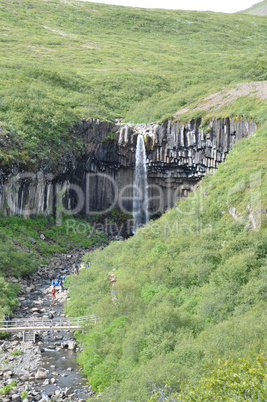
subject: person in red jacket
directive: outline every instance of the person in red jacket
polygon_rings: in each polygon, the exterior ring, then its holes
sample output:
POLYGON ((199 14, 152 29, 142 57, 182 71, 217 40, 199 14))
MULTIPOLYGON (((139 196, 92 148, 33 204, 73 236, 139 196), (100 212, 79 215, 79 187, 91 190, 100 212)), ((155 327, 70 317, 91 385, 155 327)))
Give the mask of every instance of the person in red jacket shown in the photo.
POLYGON ((56 297, 56 290, 54 285, 53 284, 52 291, 52 298, 55 299, 56 297))

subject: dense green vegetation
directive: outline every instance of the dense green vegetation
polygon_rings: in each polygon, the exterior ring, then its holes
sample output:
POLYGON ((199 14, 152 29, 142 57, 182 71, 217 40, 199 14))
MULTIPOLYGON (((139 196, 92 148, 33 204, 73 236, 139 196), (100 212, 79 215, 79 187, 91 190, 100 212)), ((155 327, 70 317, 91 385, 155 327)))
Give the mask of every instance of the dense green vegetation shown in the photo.
POLYGON ((188 385, 184 391, 172 393, 170 389, 170 385, 166 383, 164 389, 155 390, 150 400, 154 402, 163 400, 168 401, 174 401, 174 400, 207 402, 214 401, 238 401, 242 400, 261 401, 265 401, 267 397, 267 383, 266 368, 267 370, 266 356, 262 354, 257 356, 255 360, 251 362, 244 359, 238 359, 236 363, 231 360, 219 360, 215 364, 206 366, 205 376, 198 385, 194 386, 190 385, 190 391, 188 385))
POLYGON ((251 137, 238 142, 215 174, 204 179, 198 189, 174 208, 168 211, 159 219, 138 230, 135 236, 123 242, 114 242, 106 248, 86 255, 84 261, 90 261, 90 268, 82 271, 80 275, 70 278, 70 301, 65 310, 71 316, 95 313, 99 318, 98 324, 88 327, 88 333, 77 335, 82 347, 79 361, 93 388, 104 392, 99 400, 130 401, 146 401, 154 394, 154 400, 163 400, 160 395, 183 395, 184 400, 231 401, 242 400, 250 395, 252 401, 265 400, 266 386, 267 318, 266 314, 267 300, 267 174, 266 153, 267 123, 251 137), (118 280, 114 288, 115 298, 111 295, 111 285, 107 274, 113 269, 118 280), (225 381, 232 385, 221 390, 217 386, 225 381), (205 371, 207 364, 212 365, 210 373, 205 371), (259 400, 257 390, 260 394, 265 389, 259 400))
POLYGON ((20 288, 19 284, 10 282, 10 277, 14 277, 18 278, 32 274, 37 268, 38 263, 47 263, 47 259, 57 253, 65 253, 73 248, 86 248, 92 246, 99 246, 106 242, 106 235, 96 230, 86 221, 64 215, 61 226, 56 225, 53 217, 38 216, 25 219, 22 217, 6 217, 0 216, 0 316, 2 319, 3 314, 12 312, 17 305, 17 295, 20 288), (79 225, 86 226, 87 230, 79 231, 79 225), (45 234, 45 240, 40 239, 40 234, 45 234))
MULTIPOLYGON (((266 60, 265 56, 266 34, 266 18, 239 14, 232 15, 220 13, 141 9, 112 6, 86 2, 47 0, 0 0, 0 12, 2 31, 0 37, 0 98, 0 124, 4 130, 0 135, 0 161, 5 164, 15 160, 35 164, 38 158, 50 158, 55 162, 58 153, 73 149, 77 152, 82 149, 81 139, 67 133, 80 118, 96 117, 102 119, 122 118, 135 122, 147 122, 164 119, 182 107, 194 108, 203 97, 220 89, 233 87, 236 83, 266 80, 266 60)), ((249 116, 259 120, 264 117, 263 110, 264 101, 254 97, 252 92, 248 108, 248 97, 241 97, 232 109, 216 112, 216 116, 236 114, 249 116)))

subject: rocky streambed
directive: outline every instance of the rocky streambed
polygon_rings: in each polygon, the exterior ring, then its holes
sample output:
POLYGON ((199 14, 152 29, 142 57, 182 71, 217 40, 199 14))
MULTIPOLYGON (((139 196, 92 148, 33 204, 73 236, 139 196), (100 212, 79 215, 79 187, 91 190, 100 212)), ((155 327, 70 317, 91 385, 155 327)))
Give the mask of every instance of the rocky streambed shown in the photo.
MULTIPOLYGON (((71 331, 59 330, 39 331, 36 335, 36 342, 23 341, 22 333, 11 334, 7 339, 0 341, 0 389, 7 386, 16 381, 17 385, 5 395, 0 396, 2 402, 13 401, 17 402, 44 401, 52 400, 57 401, 84 401, 94 394, 81 374, 75 360, 78 347, 71 331)), ((19 305, 12 319, 31 318, 48 318, 49 313, 53 313, 55 319, 59 318, 64 316, 63 309, 67 296, 67 290, 62 291, 58 290, 56 294, 56 299, 52 299, 50 282, 49 278, 54 278, 58 275, 68 275, 73 273, 72 266, 74 262, 80 262, 83 255, 88 250, 78 251, 71 255, 61 255, 52 259, 49 265, 39 267, 39 271, 29 279, 21 281, 22 289, 19 296, 19 305)))

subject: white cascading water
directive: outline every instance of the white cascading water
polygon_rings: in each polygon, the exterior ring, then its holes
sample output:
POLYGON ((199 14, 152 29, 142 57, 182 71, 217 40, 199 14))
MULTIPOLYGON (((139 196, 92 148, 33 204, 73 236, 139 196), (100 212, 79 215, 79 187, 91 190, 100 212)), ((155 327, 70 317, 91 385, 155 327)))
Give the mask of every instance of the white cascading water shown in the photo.
POLYGON ((146 154, 144 141, 143 136, 139 133, 137 140, 135 159, 134 183, 133 192, 133 233, 135 233, 138 227, 142 226, 149 222, 148 201, 147 177, 146 160, 146 154))

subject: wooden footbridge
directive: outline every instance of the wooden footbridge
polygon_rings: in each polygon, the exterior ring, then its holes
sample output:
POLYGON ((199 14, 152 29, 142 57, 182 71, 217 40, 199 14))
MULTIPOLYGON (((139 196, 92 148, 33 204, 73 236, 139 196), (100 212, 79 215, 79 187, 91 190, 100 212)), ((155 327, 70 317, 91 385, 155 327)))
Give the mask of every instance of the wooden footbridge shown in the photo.
POLYGON ((66 330, 84 330, 87 325, 96 323, 96 315, 90 315, 92 316, 69 318, 56 318, 52 319, 34 318, 15 319, 8 321, 0 320, 0 332, 22 332, 24 341, 30 340, 35 342, 35 336, 38 331, 66 330))

